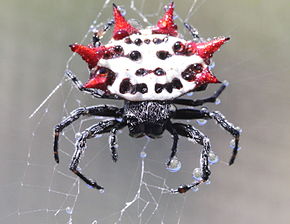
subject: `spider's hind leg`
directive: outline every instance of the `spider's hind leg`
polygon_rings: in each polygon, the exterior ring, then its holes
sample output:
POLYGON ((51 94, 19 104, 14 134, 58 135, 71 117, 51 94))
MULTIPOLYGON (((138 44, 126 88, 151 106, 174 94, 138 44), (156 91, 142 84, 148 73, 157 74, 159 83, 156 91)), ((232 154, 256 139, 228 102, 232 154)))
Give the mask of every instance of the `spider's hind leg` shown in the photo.
POLYGON ((99 190, 104 188, 96 183, 98 182, 92 181, 94 180, 89 179, 85 176, 79 171, 78 167, 80 160, 81 157, 84 152, 86 147, 86 140, 94 137, 98 134, 107 133, 114 129, 116 126, 123 127, 121 124, 123 123, 116 120, 105 120, 107 121, 102 121, 94 125, 82 132, 81 136, 80 136, 76 142, 75 147, 75 151, 73 155, 71 163, 69 169, 74 173, 80 178, 87 184, 93 188, 97 189, 99 190))
POLYGON ((184 193, 194 187, 208 180, 211 173, 208 160, 210 151, 210 142, 208 137, 207 137, 201 132, 197 129, 189 125, 184 124, 180 123, 175 123, 174 122, 173 127, 177 132, 180 135, 185 137, 194 139, 197 143, 203 146, 203 149, 201 155, 200 162, 201 172, 202 170, 201 180, 194 183, 190 185, 183 185, 178 188, 179 189, 174 191, 176 192, 181 193, 184 193))

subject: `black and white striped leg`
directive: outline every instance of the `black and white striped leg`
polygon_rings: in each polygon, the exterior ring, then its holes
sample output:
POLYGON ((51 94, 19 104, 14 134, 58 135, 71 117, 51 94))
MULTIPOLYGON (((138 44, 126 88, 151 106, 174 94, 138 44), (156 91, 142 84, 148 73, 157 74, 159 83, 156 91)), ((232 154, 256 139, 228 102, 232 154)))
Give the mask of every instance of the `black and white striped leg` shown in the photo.
POLYGON ((54 131, 54 143, 53 147, 54 153, 54 157, 56 162, 59 163, 58 147, 59 137, 60 134, 64 128, 65 128, 84 115, 89 116, 105 116, 117 118, 121 117, 121 112, 119 108, 112 106, 102 105, 97 106, 83 107, 78 108, 71 112, 69 116, 62 120, 59 124, 55 126, 54 131))
POLYGON ((171 102, 174 104, 177 104, 189 106, 200 106, 206 103, 215 103, 217 99, 220 95, 225 89, 228 84, 228 82, 226 81, 224 81, 217 91, 211 96, 207 98, 203 99, 198 99, 194 100, 188 99, 175 99, 171 102))
POLYGON ((209 115, 212 119, 216 120, 217 123, 224 129, 231 134, 234 138, 234 143, 232 155, 229 162, 229 165, 232 165, 234 162, 236 158, 238 152, 239 146, 239 140, 241 129, 238 127, 236 127, 231 123, 225 119, 225 116, 218 111, 213 111, 215 112, 210 112, 209 115))
POLYGON ((103 189, 103 187, 97 184, 97 182, 87 178, 79 171, 78 167, 80 160, 81 157, 84 152, 86 147, 86 143, 87 139, 89 139, 95 137, 96 135, 109 132, 121 123, 122 122, 120 122, 116 120, 105 120, 107 121, 102 121, 94 125, 82 132, 81 136, 80 136, 76 142, 75 147, 75 152, 74 152, 70 166, 70 170, 83 180, 84 182, 93 188, 98 189, 103 189))
POLYGON ((203 146, 202 153, 201 151, 200 166, 202 174, 201 176, 201 180, 189 185, 184 185, 180 186, 177 190, 173 190, 173 192, 180 193, 184 193, 191 189, 192 188, 208 180, 211 173, 208 158, 209 158, 210 148, 211 148, 209 138, 207 137, 201 132, 197 129, 189 125, 184 124, 180 123, 175 123, 174 122, 173 127, 177 132, 180 135, 189 138, 193 139, 199 144, 203 146))
POLYGON ((178 138, 179 139, 177 131, 173 128, 173 126, 171 122, 168 122, 167 126, 166 127, 167 130, 169 131, 173 138, 173 144, 171 149, 171 153, 169 159, 168 163, 167 161, 167 166, 170 166, 170 164, 174 156, 175 158, 177 151, 178 138))
POLYGON ((117 162, 118 158, 117 147, 118 149, 117 138, 117 130, 124 128, 126 125, 126 123, 123 122, 119 123, 111 130, 109 140, 109 144, 111 152, 113 162, 117 162))

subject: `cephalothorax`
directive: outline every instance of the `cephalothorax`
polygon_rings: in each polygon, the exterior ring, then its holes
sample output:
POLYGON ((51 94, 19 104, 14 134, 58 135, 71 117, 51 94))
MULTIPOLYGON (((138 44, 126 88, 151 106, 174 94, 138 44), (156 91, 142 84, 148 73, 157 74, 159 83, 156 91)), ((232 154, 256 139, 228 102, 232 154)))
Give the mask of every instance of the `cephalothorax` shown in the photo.
POLYGON ((200 163, 202 174, 202 179, 188 185, 183 185, 172 192, 184 193, 195 186, 208 180, 210 173, 208 157, 211 151, 209 140, 206 136, 193 126, 180 123, 173 123, 171 119, 213 119, 227 131, 233 135, 235 143, 230 163, 234 162, 238 150, 239 130, 226 120, 220 112, 210 112, 205 108, 200 110, 193 107, 202 105, 209 102, 215 102, 217 98, 226 87, 225 81, 212 97, 199 100, 181 99, 180 97, 189 92, 205 90, 209 83, 220 83, 210 70, 211 56, 230 38, 224 37, 215 38, 209 41, 204 41, 200 39, 196 30, 186 23, 186 27, 193 36, 193 40, 185 40, 178 31, 173 19, 174 6, 172 2, 167 8, 163 17, 158 21, 157 25, 143 29, 137 29, 127 22, 116 5, 113 5, 114 20, 108 26, 104 27, 104 32, 114 23, 113 38, 105 45, 100 44, 100 35, 97 31, 91 44, 87 46, 76 44, 70 45, 71 49, 82 57, 87 63, 90 70, 90 79, 83 85, 71 71, 65 72, 82 92, 89 93, 97 98, 124 99, 124 108, 118 108, 114 106, 103 105, 77 108, 55 128, 54 152, 55 160, 59 163, 58 150, 59 133, 66 127, 83 115, 92 116, 105 116, 114 118, 102 121, 83 131, 76 142, 76 147, 70 167, 73 172, 89 185, 97 189, 104 189, 100 185, 84 176, 78 169, 79 160, 86 146, 86 140, 102 133, 110 133, 110 148, 113 160, 117 162, 116 131, 128 126, 130 136, 137 137, 148 136, 152 138, 159 138, 166 129, 173 137, 173 144, 170 157, 167 165, 169 166, 177 151, 177 144, 179 135, 193 139, 203 146, 200 163), (177 104, 191 106, 184 109, 177 109, 177 104))

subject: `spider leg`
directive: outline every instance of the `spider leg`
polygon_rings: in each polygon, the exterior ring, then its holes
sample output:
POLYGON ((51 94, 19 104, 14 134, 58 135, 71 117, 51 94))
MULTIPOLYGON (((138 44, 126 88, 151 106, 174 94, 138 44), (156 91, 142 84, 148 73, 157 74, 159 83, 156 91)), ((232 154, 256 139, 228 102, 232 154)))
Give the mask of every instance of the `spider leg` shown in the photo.
POLYGON ((201 153, 200 163, 201 171, 202 171, 201 180, 193 183, 194 184, 188 185, 184 185, 180 186, 177 190, 173 190, 175 191, 173 192, 184 193, 195 186, 196 186, 208 180, 211 173, 208 159, 210 151, 210 142, 209 138, 205 136, 202 132, 195 128, 190 125, 188 125, 180 123, 174 123, 173 126, 177 133, 182 136, 193 139, 199 144, 203 146, 203 149, 201 153))
POLYGON ((168 163, 167 161, 167 166, 169 166, 174 156, 176 156, 177 150, 178 139, 179 139, 177 131, 175 130, 171 122, 168 122, 166 128, 169 131, 173 138, 173 144, 171 149, 171 153, 169 159, 168 163))
POLYGON ((73 72, 67 69, 65 72, 65 73, 71 80, 78 89, 83 92, 90 94, 95 97, 97 98, 114 99, 116 100, 121 99, 118 96, 112 95, 101 94, 99 91, 89 88, 85 88, 83 87, 83 83, 79 80, 73 72))
POLYGON ((116 125, 110 132, 111 133, 109 139, 109 144, 112 156, 112 160, 115 162, 117 162, 118 158, 117 148, 118 148, 117 142, 117 138, 116 134, 117 130, 121 129, 127 125, 124 123, 120 123, 116 125))
POLYGON ((199 34, 197 29, 193 27, 189 24, 188 23, 184 23, 185 28, 189 31, 193 38, 193 40, 198 41, 200 40, 199 34))
POLYGON ((239 128, 234 126, 233 124, 226 120, 224 115, 223 115, 218 111, 210 112, 205 108, 201 109, 201 110, 190 108, 186 109, 180 109, 176 110, 175 115, 174 113, 173 119, 213 119, 224 129, 228 132, 234 137, 234 141, 235 143, 233 148, 233 152, 228 165, 232 165, 234 162, 238 152, 239 146, 240 129, 239 128))
POLYGON ((80 160, 81 157, 84 152, 86 147, 86 140, 94 137, 98 134, 106 133, 110 132, 110 131, 121 123, 123 123, 116 120, 105 120, 107 121, 102 121, 88 128, 84 131, 83 131, 81 135, 77 140, 75 145, 75 149, 69 169, 79 177, 86 183, 93 188, 100 189, 98 190, 103 189, 103 187, 99 185, 94 181, 86 177, 79 171, 78 167, 80 160))
POLYGON ((238 152, 239 146, 239 141, 240 133, 241 131, 239 127, 236 127, 231 123, 225 119, 225 116, 218 111, 214 111, 209 113, 210 117, 214 119, 221 127, 231 134, 234 138, 234 145, 232 155, 229 162, 229 165, 232 165, 234 162, 238 152))
POLYGON ((69 116, 62 120, 59 124, 55 126, 54 131, 54 144, 53 148, 54 152, 54 157, 56 162, 59 163, 58 147, 59 137, 60 134, 62 130, 71 124, 82 116, 84 115, 91 116, 105 116, 118 118, 121 117, 121 109, 118 108, 113 106, 101 105, 97 105, 99 106, 82 107, 78 108, 71 112, 69 116))
POLYGON ((216 102, 216 100, 224 90, 228 84, 228 82, 226 81, 224 81, 217 91, 211 96, 207 98, 201 99, 192 100, 188 99, 175 99, 171 102, 174 104, 177 104, 191 106, 200 106, 204 104, 205 103, 212 103, 216 102))
POLYGON ((92 40, 93 46, 96 47, 101 45, 101 42, 100 42, 104 35, 109 29, 109 28, 113 26, 115 22, 114 19, 111 19, 103 28, 103 29, 94 33, 92 40))

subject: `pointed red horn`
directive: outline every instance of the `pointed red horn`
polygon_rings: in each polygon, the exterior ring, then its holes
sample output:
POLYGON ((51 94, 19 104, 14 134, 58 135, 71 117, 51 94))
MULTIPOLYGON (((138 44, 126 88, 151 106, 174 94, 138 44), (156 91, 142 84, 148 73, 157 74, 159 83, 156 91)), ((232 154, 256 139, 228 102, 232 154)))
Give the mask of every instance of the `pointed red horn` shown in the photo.
POLYGON ((113 33, 113 37, 115 40, 119 40, 132 34, 137 33, 140 31, 137 29, 127 22, 127 21, 122 15, 120 11, 116 5, 114 3, 113 5, 113 12, 115 24, 113 33))
POLYGON ((96 66, 98 62, 103 56, 106 49, 104 46, 99 47, 95 48, 94 47, 90 47, 78 44, 69 45, 72 51, 78 53, 83 59, 83 60, 87 62, 90 69, 96 66))
POLYGON ((177 30, 177 26, 174 22, 173 16, 174 10, 174 4, 175 3, 171 2, 167 10, 162 18, 158 21, 156 29, 151 32, 154 34, 166 34, 172 36, 177 36, 178 34, 177 30))
POLYGON ((203 58, 211 58, 213 55, 224 43, 230 39, 229 37, 220 37, 215 39, 214 39, 210 41, 202 43, 197 43, 196 46, 197 54, 203 58))

